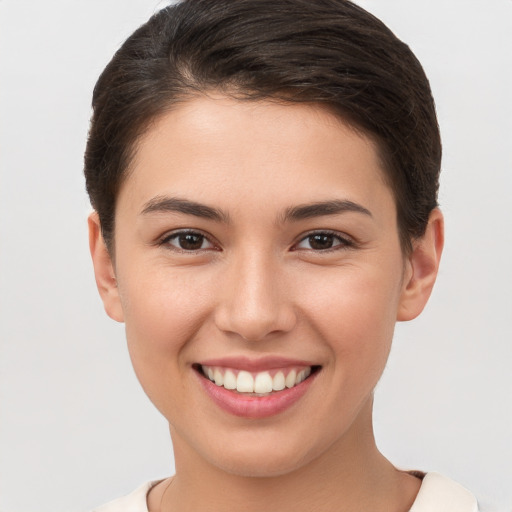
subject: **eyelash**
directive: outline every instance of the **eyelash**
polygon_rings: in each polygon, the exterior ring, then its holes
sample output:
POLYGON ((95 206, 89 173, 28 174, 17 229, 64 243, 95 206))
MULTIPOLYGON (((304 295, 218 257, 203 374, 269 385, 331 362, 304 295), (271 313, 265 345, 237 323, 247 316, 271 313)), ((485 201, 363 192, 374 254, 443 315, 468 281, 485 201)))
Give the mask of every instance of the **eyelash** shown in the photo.
MULTIPOLYGON (((327 230, 317 230, 319 231, 310 232, 300 238, 299 241, 292 246, 291 250, 295 251, 303 249, 312 252, 321 254, 330 253, 330 252, 352 248, 356 245, 353 240, 336 232, 327 230), (320 237, 329 237, 334 245, 323 249, 319 249, 300 247, 301 244, 309 239, 311 244, 311 238, 320 237)), ((166 235, 159 241, 158 245, 163 246, 167 246, 173 250, 187 254, 195 254, 202 251, 221 250, 207 235, 197 230, 188 229, 186 230, 176 231, 166 235), (179 241, 180 237, 192 236, 200 239, 202 246, 205 241, 211 246, 206 248, 200 247, 196 249, 188 249, 169 243, 174 240, 179 241)))
POLYGON ((187 230, 176 231, 166 235, 159 241, 158 245, 162 246, 166 246, 171 248, 176 251, 188 254, 194 254, 206 250, 219 250, 217 246, 208 236, 201 232, 196 230, 187 229, 187 230), (179 244, 179 237, 192 236, 202 239, 201 240, 203 244, 205 241, 211 245, 211 247, 206 248, 190 249, 186 249, 182 247, 176 246, 170 243, 173 240, 178 240, 179 244))
POLYGON ((292 250, 300 249, 299 245, 303 242, 316 236, 331 237, 334 244, 334 240, 337 240, 337 244, 327 248, 323 249, 303 248, 311 252, 323 254, 333 252, 333 251, 344 250, 355 247, 355 242, 347 236, 343 236, 337 232, 328 230, 317 230, 319 231, 310 232, 301 238, 298 243, 295 244, 292 250))

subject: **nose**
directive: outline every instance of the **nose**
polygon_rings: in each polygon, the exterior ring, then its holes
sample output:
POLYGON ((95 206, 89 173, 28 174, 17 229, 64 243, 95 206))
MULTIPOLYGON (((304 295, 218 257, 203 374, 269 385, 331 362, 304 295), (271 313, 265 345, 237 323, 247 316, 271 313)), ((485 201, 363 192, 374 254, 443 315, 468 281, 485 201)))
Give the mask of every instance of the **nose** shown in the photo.
POLYGON ((248 341, 258 341, 267 338, 271 335, 283 334, 292 330, 296 323, 296 315, 289 289, 286 285, 284 273, 276 262, 272 262, 268 254, 252 254, 249 256, 241 257, 230 265, 223 276, 220 292, 221 299, 216 309, 215 320, 217 327, 223 332, 235 334, 248 341))

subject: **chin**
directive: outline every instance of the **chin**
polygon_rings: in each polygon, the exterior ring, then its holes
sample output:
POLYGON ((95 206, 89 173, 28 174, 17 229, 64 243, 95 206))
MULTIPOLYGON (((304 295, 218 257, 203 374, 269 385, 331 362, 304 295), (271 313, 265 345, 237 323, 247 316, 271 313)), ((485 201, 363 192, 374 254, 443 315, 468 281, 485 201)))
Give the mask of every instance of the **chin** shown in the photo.
POLYGON ((234 436, 217 444, 202 445, 203 451, 199 446, 199 456, 217 468, 230 474, 242 477, 263 478, 278 477, 292 473, 306 466, 328 449, 322 442, 319 446, 314 443, 310 446, 304 441, 305 435, 296 436, 290 435, 284 437, 280 435, 271 435, 267 430, 266 435, 250 435, 234 436))
POLYGON ((283 476, 291 473, 299 469, 307 463, 306 460, 287 454, 282 454, 278 453, 274 450, 269 450, 267 457, 260 450, 258 454, 253 454, 251 450, 246 450, 242 456, 224 457, 216 459, 214 463, 220 469, 230 474, 241 477, 252 478, 269 478, 283 476))

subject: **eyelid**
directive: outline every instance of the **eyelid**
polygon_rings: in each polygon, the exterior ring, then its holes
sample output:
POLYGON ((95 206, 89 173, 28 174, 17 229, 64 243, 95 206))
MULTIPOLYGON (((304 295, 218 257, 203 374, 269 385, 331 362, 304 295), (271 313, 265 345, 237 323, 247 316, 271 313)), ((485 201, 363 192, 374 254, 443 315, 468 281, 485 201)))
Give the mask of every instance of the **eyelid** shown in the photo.
POLYGON ((358 244, 353 238, 346 234, 334 230, 326 229, 317 229, 304 233, 299 236, 297 241, 293 245, 291 249, 292 251, 299 250, 304 250, 320 254, 335 251, 353 248, 358 244), (326 249, 319 249, 319 250, 303 248, 299 248, 298 245, 310 237, 316 235, 325 235, 332 236, 342 242, 333 247, 326 249))
MULTIPOLYGON (((218 251, 222 250, 219 244, 214 237, 200 229, 192 228, 178 228, 167 232, 157 239, 157 245, 162 246, 167 245, 171 250, 187 254, 192 254, 201 252, 214 250, 218 251), (211 246, 211 247, 194 250, 186 250, 169 244, 170 240, 179 236, 187 234, 199 235, 204 238, 211 246)), ((297 238, 297 240, 290 249, 291 251, 304 250, 316 253, 326 253, 355 247, 357 243, 352 237, 344 233, 338 231, 327 229, 318 229, 303 233, 297 238), (299 244, 314 235, 325 235, 332 236, 337 239, 340 243, 333 247, 325 249, 310 249, 297 247, 299 244)))
POLYGON ((169 249, 179 253, 188 254, 194 254, 205 251, 221 250, 219 245, 213 237, 199 229, 193 228, 177 228, 166 233, 158 238, 157 245, 162 246, 167 246, 169 249), (194 250, 187 250, 174 246, 169 243, 170 240, 179 236, 180 235, 188 235, 186 234, 198 235, 207 240, 211 247, 194 250))

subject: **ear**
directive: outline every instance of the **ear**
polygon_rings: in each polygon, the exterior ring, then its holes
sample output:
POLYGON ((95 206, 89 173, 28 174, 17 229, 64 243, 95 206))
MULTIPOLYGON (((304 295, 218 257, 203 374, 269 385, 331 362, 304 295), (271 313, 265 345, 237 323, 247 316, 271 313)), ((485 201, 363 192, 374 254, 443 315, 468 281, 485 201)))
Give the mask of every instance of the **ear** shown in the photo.
POLYGON ((397 315, 397 321, 407 321, 416 318, 423 310, 431 294, 437 275, 444 242, 444 220, 441 211, 437 208, 431 212, 425 233, 421 238, 414 240, 412 252, 407 257, 403 288, 397 315))
POLYGON ((104 305, 105 310, 110 317, 119 322, 123 322, 123 312, 113 264, 110 254, 105 244, 101 231, 101 226, 97 212, 93 212, 88 216, 89 239, 89 246, 94 268, 96 282, 98 290, 104 305))

